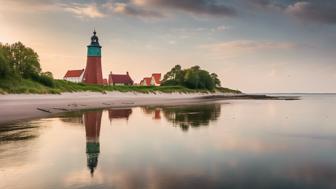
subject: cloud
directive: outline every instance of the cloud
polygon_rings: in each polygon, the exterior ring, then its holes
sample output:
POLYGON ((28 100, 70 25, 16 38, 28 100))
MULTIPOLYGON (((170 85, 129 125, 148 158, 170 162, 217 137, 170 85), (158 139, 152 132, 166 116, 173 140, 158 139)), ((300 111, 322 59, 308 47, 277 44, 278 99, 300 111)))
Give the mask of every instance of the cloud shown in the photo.
POLYGON ((322 1, 315 2, 301 1, 288 6, 285 12, 291 15, 306 21, 312 21, 319 22, 323 23, 336 24, 336 3, 322 0, 322 1))
POLYGON ((252 53, 261 50, 267 51, 265 50, 284 49, 282 50, 291 49, 292 49, 298 46, 297 45, 293 43, 287 42, 280 42, 264 41, 242 40, 235 40, 237 41, 221 42, 222 43, 209 44, 201 46, 201 48, 203 48, 207 49, 212 53, 219 55, 223 57, 233 57, 244 54, 252 53))
POLYGON ((253 7, 265 10, 270 10, 272 11, 277 10, 283 12, 283 13, 300 19, 305 21, 320 22, 318 23, 336 24, 336 2, 328 0, 293 0, 289 3, 285 1, 275 0, 240 0, 245 4, 247 3, 253 7))
POLYGON ((89 4, 81 4, 75 3, 73 4, 63 4, 64 10, 70 12, 79 17, 82 18, 86 17, 91 18, 101 18, 106 16, 106 14, 101 11, 95 3, 89 4))
POLYGON ((139 7, 124 3, 116 3, 115 5, 111 5, 110 7, 115 13, 138 17, 153 18, 161 18, 165 16, 162 13, 155 11, 144 9, 139 7))
POLYGON ((259 8, 266 9, 277 10, 281 10, 285 8, 286 6, 274 0, 249 0, 246 2, 253 6, 259 8))
POLYGON ((236 15, 236 10, 232 7, 227 6, 222 3, 218 3, 218 1, 212 0, 133 0, 132 2, 136 5, 141 6, 158 7, 156 8, 175 10, 183 11, 195 14, 202 15, 223 16, 232 16, 236 15))
POLYGON ((42 12, 59 11, 60 9, 57 5, 50 0, 42 1, 44 0, 30 0, 24 1, 14 0, 10 1, 6 0, 0 0, 0 12, 8 12, 8 11, 16 13, 14 14, 25 13, 31 13, 42 12))
POLYGON ((274 0, 239 0, 235 1, 213 0, 83 0, 24 0, 14 0, 10 1, 6 0, 0 0, 1 5, 0 10, 22 11, 28 12, 45 11, 65 11, 73 13, 76 16, 82 18, 102 18, 115 14, 131 16, 139 18, 162 18, 173 15, 177 12, 186 13, 190 13, 197 16, 202 15, 217 17, 230 17, 237 16, 239 12, 244 12, 244 8, 255 9, 259 9, 260 13, 268 10, 272 12, 277 11, 281 12, 285 15, 289 15, 300 19, 306 21, 331 24, 336 24, 336 2, 329 0, 292 0, 288 1, 274 0))

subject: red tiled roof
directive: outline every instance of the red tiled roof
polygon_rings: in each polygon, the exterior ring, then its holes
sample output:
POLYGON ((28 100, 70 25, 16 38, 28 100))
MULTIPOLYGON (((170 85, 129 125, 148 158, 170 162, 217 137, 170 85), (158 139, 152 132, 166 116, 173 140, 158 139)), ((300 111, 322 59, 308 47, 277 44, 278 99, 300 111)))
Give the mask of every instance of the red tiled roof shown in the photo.
POLYGON ((109 77, 109 83, 118 84, 125 84, 132 85, 134 83, 130 76, 128 74, 122 75, 124 74, 110 74, 109 77))
POLYGON ((145 82, 146 86, 150 86, 151 84, 151 77, 147 77, 142 80, 145 82))
POLYGON ((64 77, 80 77, 84 71, 84 69, 80 70, 68 70, 64 77))
POLYGON ((156 84, 160 84, 161 77, 161 73, 153 73, 152 76, 154 79, 156 84))

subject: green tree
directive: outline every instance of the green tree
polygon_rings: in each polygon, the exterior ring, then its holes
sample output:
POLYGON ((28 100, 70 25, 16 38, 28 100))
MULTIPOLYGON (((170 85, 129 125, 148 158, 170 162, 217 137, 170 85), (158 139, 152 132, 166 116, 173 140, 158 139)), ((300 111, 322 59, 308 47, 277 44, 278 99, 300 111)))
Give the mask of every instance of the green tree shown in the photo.
POLYGON ((194 89, 198 89, 199 87, 199 83, 200 79, 198 74, 197 72, 199 71, 192 69, 187 69, 184 77, 184 83, 182 84, 188 88, 194 89))
POLYGON ((192 67, 191 68, 182 70, 181 66, 177 65, 171 69, 166 75, 165 73, 164 79, 162 85, 180 85, 193 89, 204 89, 213 90, 216 86, 220 86, 220 81, 218 78, 217 74, 213 73, 214 74, 209 74, 209 72, 205 70, 202 70, 199 65, 198 67, 197 65, 192 67))
POLYGON ((169 81, 170 80, 174 80, 177 84, 181 84, 179 83, 183 82, 183 73, 182 69, 180 65, 175 65, 171 70, 164 75, 163 82, 169 81))
POLYGON ((32 49, 28 47, 25 47, 21 42, 17 42, 9 46, 9 57, 8 57, 10 68, 11 66, 12 70, 22 77, 25 78, 30 78, 34 75, 39 74, 41 70, 38 54, 32 49))
POLYGON ((215 73, 211 73, 211 77, 214 82, 216 87, 220 87, 221 85, 221 81, 219 79, 217 74, 215 73))
POLYGON ((199 87, 199 88, 204 89, 213 90, 215 87, 215 83, 208 71, 203 70, 201 70, 198 72, 200 80, 199 87))
POLYGON ((0 78, 4 78, 8 76, 10 71, 10 70, 7 58, 5 54, 5 50, 3 45, 1 43, 0 46, 0 78))

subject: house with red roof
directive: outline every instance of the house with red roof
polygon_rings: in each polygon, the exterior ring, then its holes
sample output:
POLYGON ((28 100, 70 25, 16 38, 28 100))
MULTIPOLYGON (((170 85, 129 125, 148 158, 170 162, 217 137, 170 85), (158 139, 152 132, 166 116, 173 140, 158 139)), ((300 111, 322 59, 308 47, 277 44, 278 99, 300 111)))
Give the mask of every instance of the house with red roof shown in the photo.
POLYGON ((141 80, 140 85, 143 86, 151 86, 151 77, 147 77, 143 78, 143 80, 141 80))
POLYGON ((65 80, 73 82, 78 83, 82 82, 84 74, 84 69, 80 69, 82 70, 68 70, 63 78, 65 80))
POLYGON ((151 79, 151 81, 152 85, 156 86, 160 86, 161 84, 161 73, 153 73, 151 79))
POLYGON ((109 79, 108 81, 109 85, 133 85, 134 83, 134 82, 131 78, 128 71, 127 73, 126 71, 126 74, 113 74, 112 71, 109 75, 109 79))
POLYGON ((142 81, 141 79, 140 85, 143 86, 160 86, 161 82, 161 73, 153 73, 151 77, 145 77, 142 81))

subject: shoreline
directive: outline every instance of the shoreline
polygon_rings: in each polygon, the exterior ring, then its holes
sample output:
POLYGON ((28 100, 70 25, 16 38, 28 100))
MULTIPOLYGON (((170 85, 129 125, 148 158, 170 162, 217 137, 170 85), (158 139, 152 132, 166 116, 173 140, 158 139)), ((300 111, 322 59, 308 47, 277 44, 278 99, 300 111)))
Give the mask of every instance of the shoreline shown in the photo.
POLYGON ((271 96, 263 95, 234 94, 224 93, 215 93, 211 94, 199 93, 190 93, 186 94, 182 93, 160 93, 152 94, 154 93, 147 94, 131 92, 121 93, 123 92, 108 92, 105 94, 93 92, 78 92, 76 93, 63 93, 59 95, 43 94, 14 94, 0 95, 0 103, 1 107, 0 112, 0 124, 15 122, 28 119, 48 117, 57 114, 67 112, 93 109, 116 108, 134 107, 148 105, 178 105, 199 102, 222 100, 237 100, 241 99, 262 100, 298 100, 298 97, 271 96))

